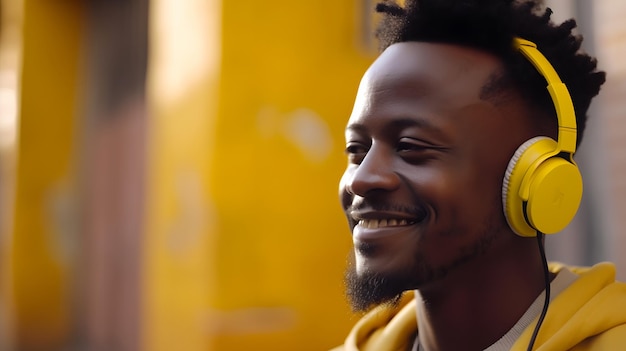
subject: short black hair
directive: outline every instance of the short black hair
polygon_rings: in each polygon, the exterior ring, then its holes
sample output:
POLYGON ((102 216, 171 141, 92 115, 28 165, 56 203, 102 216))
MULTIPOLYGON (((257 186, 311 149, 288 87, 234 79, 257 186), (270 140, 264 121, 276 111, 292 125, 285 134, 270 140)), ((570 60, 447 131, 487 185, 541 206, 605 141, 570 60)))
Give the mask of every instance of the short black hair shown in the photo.
POLYGON ((377 4, 376 11, 384 14, 376 32, 381 51, 394 43, 412 41, 447 43, 470 47, 491 53, 502 60, 506 72, 499 79, 513 84, 529 104, 536 110, 544 112, 556 119, 553 103, 547 90, 545 80, 537 71, 513 46, 513 38, 517 37, 532 41, 553 66, 569 90, 575 110, 578 131, 577 138, 577 146, 582 139, 587 119, 587 111, 593 97, 597 95, 606 78, 605 72, 597 71, 597 60, 581 51, 582 37, 571 32, 576 26, 575 19, 570 19, 556 26, 551 20, 552 10, 544 7, 537 0, 406 0, 404 7, 392 1, 387 1, 377 4))

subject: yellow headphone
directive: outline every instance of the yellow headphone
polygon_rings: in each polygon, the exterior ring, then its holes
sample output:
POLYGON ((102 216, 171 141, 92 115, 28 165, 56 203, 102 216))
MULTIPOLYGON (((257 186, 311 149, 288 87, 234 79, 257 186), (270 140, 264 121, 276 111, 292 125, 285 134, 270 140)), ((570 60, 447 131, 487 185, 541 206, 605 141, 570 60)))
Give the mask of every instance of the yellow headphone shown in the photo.
POLYGON ((580 172, 573 158, 576 149, 577 131, 574 107, 569 92, 550 63, 540 52, 534 43, 520 38, 514 38, 514 45, 533 65, 547 81, 547 88, 554 104, 558 120, 558 136, 557 141, 545 136, 535 137, 523 143, 517 150, 509 162, 503 182, 503 204, 506 219, 513 231, 521 236, 529 237, 536 236, 538 231, 545 234, 553 234, 565 228, 575 215, 581 201, 583 184, 580 172))

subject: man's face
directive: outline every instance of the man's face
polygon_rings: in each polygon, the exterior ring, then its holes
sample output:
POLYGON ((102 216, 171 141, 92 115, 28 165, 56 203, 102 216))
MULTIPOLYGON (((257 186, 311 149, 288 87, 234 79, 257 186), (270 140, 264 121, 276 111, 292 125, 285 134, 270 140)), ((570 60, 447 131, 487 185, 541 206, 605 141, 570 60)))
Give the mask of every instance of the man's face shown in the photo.
POLYGON ((481 96, 484 86, 502 70, 500 60, 488 54, 459 46, 418 42, 406 42, 392 45, 381 54, 362 79, 346 130, 346 146, 348 164, 340 184, 340 196, 352 233, 355 257, 354 265, 348 272, 348 291, 355 309, 362 310, 373 304, 392 299, 405 290, 425 287, 446 277, 448 273, 484 256, 495 248, 500 238, 512 235, 504 219, 501 200, 502 179, 509 159, 519 144, 534 134, 527 118, 523 116, 520 100, 512 93, 494 102, 481 96))

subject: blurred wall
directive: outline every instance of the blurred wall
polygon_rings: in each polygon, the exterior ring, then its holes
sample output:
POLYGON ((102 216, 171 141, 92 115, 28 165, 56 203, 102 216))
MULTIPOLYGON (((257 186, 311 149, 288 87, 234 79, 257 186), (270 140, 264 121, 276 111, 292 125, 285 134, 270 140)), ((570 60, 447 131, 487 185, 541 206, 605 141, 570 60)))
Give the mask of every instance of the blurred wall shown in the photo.
POLYGON ((618 0, 612 0, 592 3, 578 0, 579 11, 590 16, 595 29, 595 42, 600 67, 607 72, 607 80, 595 109, 598 129, 595 143, 591 145, 595 162, 590 162, 592 172, 597 175, 596 188, 601 197, 593 206, 595 217, 603 223, 594 229, 594 233, 604 237, 604 255, 601 259, 614 261, 618 265, 618 278, 626 281, 626 256, 622 253, 626 252, 626 234, 623 229, 626 225, 626 179, 626 124, 624 120, 626 85, 626 63, 623 59, 626 48, 626 23, 622 20, 626 14, 626 3, 618 0))
POLYGON ((348 232, 340 213, 336 188, 344 163, 343 130, 360 76, 374 56, 361 46, 361 25, 372 18, 360 16, 361 2, 225 1, 177 3, 161 1, 153 2, 155 17, 162 23, 153 23, 152 100, 156 108, 152 133, 152 184, 148 259, 153 270, 149 277, 153 288, 146 289, 152 308, 148 308, 148 349, 168 350, 183 341, 186 349, 201 349, 202 342, 215 350, 271 349, 276 350, 323 350, 343 341, 353 321, 343 297, 342 276, 350 245, 348 232), (181 85, 181 77, 189 78, 181 85))
POLYGON ((77 77, 83 32, 83 5, 76 1, 55 2, 30 0, 23 2, 22 45, 20 80, 16 88, 20 90, 19 117, 16 125, 14 192, 11 226, 7 243, 9 256, 4 269, 8 269, 9 298, 14 345, 17 350, 59 350, 67 344, 72 328, 72 308, 76 275, 74 221, 70 213, 69 200, 74 189, 76 164, 74 154, 77 147, 74 137, 76 130, 75 114, 78 103, 77 77))
POLYGON ((11 240, 15 192, 15 146, 17 130, 19 68, 21 59, 22 32, 20 28, 22 21, 22 7, 19 1, 8 2, 0 0, 0 350, 9 350, 13 349, 12 340, 12 325, 13 305, 9 302, 11 298, 11 240))
POLYGON ((618 279, 626 280, 626 258, 621 253, 626 251, 626 236, 623 231, 626 209, 626 184, 623 180, 623 173, 626 168, 625 137, 626 131, 622 118, 624 107, 622 102, 623 90, 626 83, 626 64, 621 58, 621 54, 626 46, 624 39, 626 28, 622 20, 626 7, 622 1, 616 0, 597 2, 582 0, 548 0, 545 4, 554 10, 553 19, 558 23, 570 18, 576 18, 578 25, 578 33, 584 36, 583 49, 598 58, 598 69, 607 71, 607 80, 600 93, 594 100, 589 111, 589 119, 582 144, 576 156, 583 176, 585 189, 580 210, 571 225, 561 234, 548 239, 547 248, 552 259, 582 265, 588 265, 603 261, 616 262, 618 279))
POLYGON ((259 315, 257 325, 269 323, 273 334, 281 338, 272 340, 262 333, 249 340, 254 344, 245 344, 239 329, 231 327, 217 339, 217 349, 246 349, 255 344, 285 350, 314 350, 325 349, 344 339, 351 323, 343 297, 342 276, 351 241, 339 208, 337 184, 345 163, 343 132, 359 79, 372 57, 363 53, 360 41, 361 21, 371 17, 359 18, 361 1, 338 2, 334 1, 296 2, 283 0, 268 2, 223 2, 224 36, 220 115, 216 137, 215 178, 212 184, 217 208, 220 236, 218 240, 218 283, 222 292, 216 302, 225 311, 248 311, 254 314, 260 306, 265 314, 259 315))
POLYGON ((218 111, 222 45, 222 30, 221 1, 187 1, 157 0, 150 3, 150 64, 148 84, 148 94, 151 113, 148 136, 148 167, 146 175, 146 231, 144 239, 143 312, 143 350, 213 350, 214 336, 209 332, 215 296, 220 289, 216 279, 217 252, 216 239, 219 234, 216 228, 215 204, 209 186, 214 170, 210 164, 215 152, 215 123, 219 120, 218 111))
POLYGON ((141 348, 143 290, 145 225, 147 150, 146 137, 150 118, 145 95, 148 58, 148 0, 122 0, 94 1, 84 3, 84 37, 81 58, 79 85, 81 89, 81 100, 77 108, 77 118, 81 127, 75 137, 79 146, 74 152, 78 161, 76 202, 79 243, 76 291, 78 295, 74 305, 74 324, 72 344, 76 349, 95 351, 133 351, 141 348))

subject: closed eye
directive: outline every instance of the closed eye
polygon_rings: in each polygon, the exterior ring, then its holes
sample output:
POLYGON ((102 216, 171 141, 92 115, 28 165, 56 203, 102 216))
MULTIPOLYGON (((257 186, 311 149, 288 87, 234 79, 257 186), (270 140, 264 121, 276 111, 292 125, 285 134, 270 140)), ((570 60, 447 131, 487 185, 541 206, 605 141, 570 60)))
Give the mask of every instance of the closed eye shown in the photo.
POLYGON ((411 138, 404 138, 396 144, 396 150, 401 157, 410 163, 418 163, 437 158, 438 152, 446 150, 445 148, 437 146, 411 138))
POLYGON ((430 143, 418 139, 407 137, 403 137, 397 142, 396 147, 397 152, 422 152, 427 151, 433 149, 437 149, 438 147, 430 143))
POLYGON ((413 142, 399 142, 397 146, 397 151, 401 152, 406 151, 424 151, 429 149, 429 146, 413 142))
POLYGON ((366 155, 369 150, 369 147, 363 144, 359 143, 352 142, 348 143, 345 149, 345 153, 347 156, 350 163, 356 164, 360 164, 366 155))

